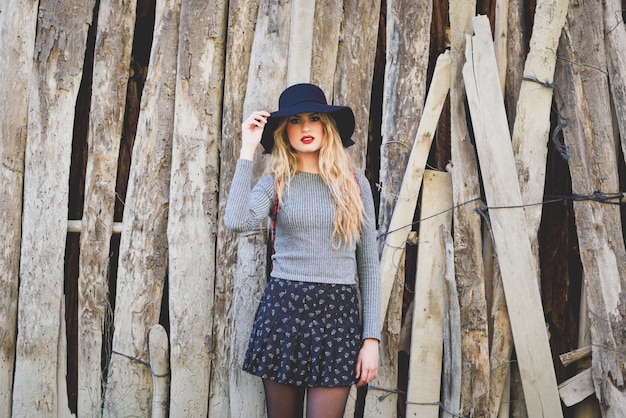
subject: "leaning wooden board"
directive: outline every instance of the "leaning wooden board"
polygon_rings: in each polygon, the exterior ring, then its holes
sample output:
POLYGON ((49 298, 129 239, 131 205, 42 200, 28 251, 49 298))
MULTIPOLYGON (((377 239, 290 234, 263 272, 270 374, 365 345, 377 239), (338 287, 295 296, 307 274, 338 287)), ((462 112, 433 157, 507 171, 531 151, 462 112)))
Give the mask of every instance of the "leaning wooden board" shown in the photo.
MULTIPOLYGON (((266 282, 266 274, 267 232, 263 227, 239 236, 237 265, 234 273, 232 299, 237 309, 233 310, 229 367, 230 371, 230 402, 231 416, 263 417, 265 413, 265 405, 262 383, 259 378, 244 372, 241 368, 256 309, 266 282)), ((290 9, 270 0, 261 0, 258 10, 258 14, 247 75, 247 84, 243 108, 243 119, 256 109, 274 110, 273 106, 277 105, 280 92, 285 88, 287 67, 287 61, 290 20, 290 9)), ((262 173, 266 159, 260 156, 259 149, 255 161, 255 179, 262 173)), ((239 154, 239 147, 232 151, 239 154)), ((242 120, 232 122, 241 125, 242 120)))
POLYGON ((450 173, 427 170, 424 174, 421 205, 415 289, 413 308, 413 317, 407 395, 407 405, 406 416, 418 418, 438 418, 440 410, 439 405, 441 397, 440 386, 442 371, 444 330, 445 268, 447 262, 445 250, 441 244, 443 226, 450 231, 452 220, 452 187, 450 173))
POLYGON ((474 18, 474 34, 468 41, 466 52, 467 61, 463 68, 463 73, 486 197, 488 206, 493 208, 489 213, 495 245, 502 277, 523 387, 529 416, 552 418, 563 417, 539 291, 537 273, 527 232, 527 225, 520 192, 502 94, 499 83, 489 21, 484 15, 474 18))
POLYGON ((213 345, 213 315, 217 221, 218 213, 219 145, 221 126, 221 116, 227 7, 223 2, 210 2, 196 0, 181 2, 172 161, 168 230, 169 262, 169 296, 171 381, 170 396, 170 416, 206 416, 208 412, 209 386, 213 345))
POLYGON ((0 201, 0 234, 3 238, 0 242, 0 288, 4 289, 0 297, 0 416, 10 416, 16 337, 18 280, 20 257, 24 155, 25 151, 28 113, 28 97, 35 44, 36 26, 39 0, 30 0, 23 2, 7 2, 0 14, 0 43, 3 49, 3 58, 0 62, 0 102, 5 103, 12 102, 0 114, 0 188, 3 192, 3 197, 0 201))
MULTIPOLYGON (((176 75, 176 57, 178 41, 178 20, 180 7, 175 0, 165 0, 157 3, 153 41, 146 83, 143 90, 141 111, 139 115, 125 202, 121 235, 117 278, 115 342, 111 363, 119 374, 111 376, 109 388, 118 387, 119 397, 109 390, 108 399, 112 404, 116 402, 132 405, 135 400, 148 408, 151 404, 153 378, 145 365, 123 356, 128 355, 148 363, 152 355, 148 347, 148 332, 159 320, 164 283, 167 275, 167 223, 174 109, 174 91, 176 75)), ((93 403, 99 386, 97 356, 83 348, 79 355, 79 410, 81 414, 97 414, 99 405, 93 403)), ((108 411, 117 411, 116 405, 107 406, 108 411)))
POLYGON ((66 414, 63 405, 67 405, 66 392, 58 387, 58 375, 64 376, 60 385, 65 385, 63 364, 58 361, 59 356, 67 357, 60 336, 60 330, 65 329, 62 307, 64 286, 64 264, 69 193, 68 181, 71 158, 74 109, 82 76, 84 50, 88 29, 85 23, 91 21, 94 2, 75 0, 61 6, 58 2, 41 2, 29 96, 28 133, 25 152, 21 258, 15 367, 15 379, 13 389, 13 416, 55 417, 66 414), (77 59, 67 59, 68 55, 77 59))

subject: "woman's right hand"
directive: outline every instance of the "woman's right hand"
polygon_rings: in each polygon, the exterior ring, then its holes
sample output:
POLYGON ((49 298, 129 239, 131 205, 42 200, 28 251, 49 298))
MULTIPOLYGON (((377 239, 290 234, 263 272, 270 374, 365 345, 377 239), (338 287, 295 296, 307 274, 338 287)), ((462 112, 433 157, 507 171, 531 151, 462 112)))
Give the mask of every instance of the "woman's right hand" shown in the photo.
POLYGON ((253 112, 247 119, 245 119, 242 124, 242 141, 240 158, 244 159, 253 160, 256 147, 259 145, 264 128, 270 115, 268 111, 261 110, 253 112))

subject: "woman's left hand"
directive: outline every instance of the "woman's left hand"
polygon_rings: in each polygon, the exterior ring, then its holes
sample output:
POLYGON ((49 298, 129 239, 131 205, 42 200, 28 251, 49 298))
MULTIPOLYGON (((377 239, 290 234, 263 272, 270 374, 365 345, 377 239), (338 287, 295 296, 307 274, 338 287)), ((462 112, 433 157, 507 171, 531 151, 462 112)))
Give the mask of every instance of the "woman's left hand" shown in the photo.
POLYGON ((378 373, 379 353, 378 349, 379 341, 373 338, 369 338, 364 340, 358 356, 356 367, 356 376, 359 380, 356 386, 359 387, 366 385, 376 377, 378 373))

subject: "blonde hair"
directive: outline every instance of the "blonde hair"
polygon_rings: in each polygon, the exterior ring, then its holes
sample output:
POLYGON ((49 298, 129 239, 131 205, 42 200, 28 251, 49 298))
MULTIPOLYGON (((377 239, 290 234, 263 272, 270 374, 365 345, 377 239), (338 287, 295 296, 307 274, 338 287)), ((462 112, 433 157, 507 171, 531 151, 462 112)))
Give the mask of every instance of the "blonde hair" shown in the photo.
MULTIPOLYGON (((334 248, 342 246, 353 246, 360 237, 360 229, 365 217, 360 187, 356 178, 355 172, 351 167, 349 157, 343 145, 341 138, 334 121, 328 114, 319 113, 320 119, 324 128, 324 136, 320 150, 319 159, 319 165, 321 178, 328 187, 335 204, 332 239, 334 248)), ((279 124, 274 133, 274 145, 272 150, 269 170, 274 176, 275 185, 280 204, 282 204, 282 197, 284 190, 288 188, 292 177, 298 170, 298 156, 294 149, 290 146, 286 131, 288 117, 285 117, 279 124)))

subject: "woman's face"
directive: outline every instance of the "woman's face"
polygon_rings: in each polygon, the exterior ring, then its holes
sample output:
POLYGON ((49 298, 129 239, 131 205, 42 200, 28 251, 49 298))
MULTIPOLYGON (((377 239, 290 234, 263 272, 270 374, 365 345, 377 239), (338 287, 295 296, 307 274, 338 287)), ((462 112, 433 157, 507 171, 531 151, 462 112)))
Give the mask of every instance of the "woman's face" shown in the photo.
POLYGON ((318 153, 321 147, 325 132, 323 124, 317 112, 307 112, 288 117, 286 131, 290 145, 298 153, 318 153))

